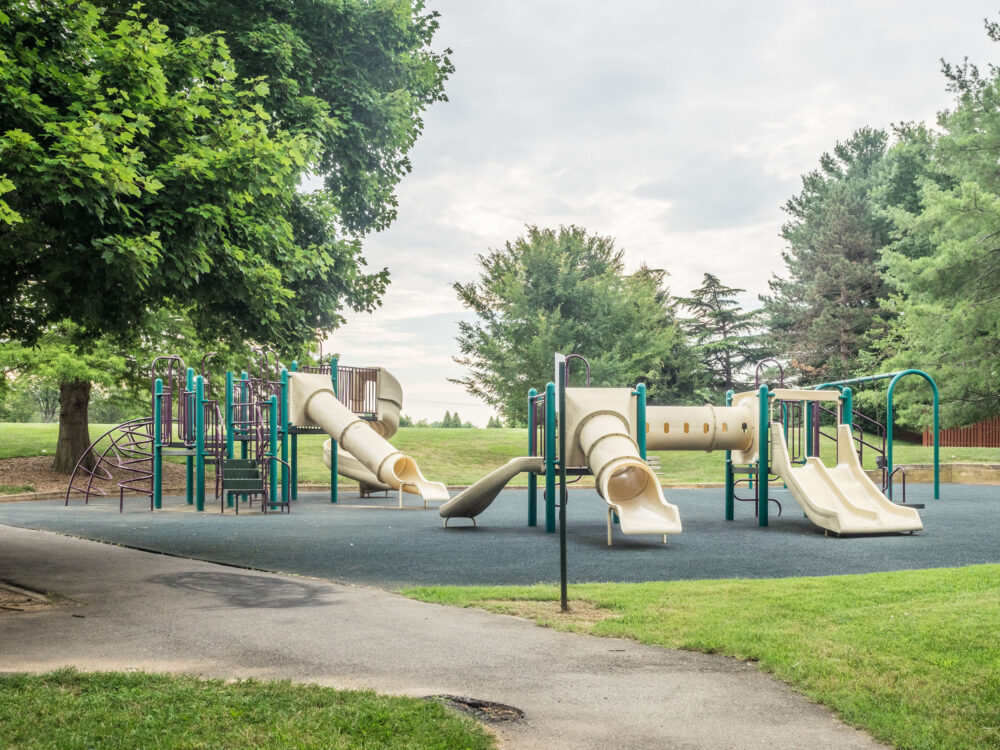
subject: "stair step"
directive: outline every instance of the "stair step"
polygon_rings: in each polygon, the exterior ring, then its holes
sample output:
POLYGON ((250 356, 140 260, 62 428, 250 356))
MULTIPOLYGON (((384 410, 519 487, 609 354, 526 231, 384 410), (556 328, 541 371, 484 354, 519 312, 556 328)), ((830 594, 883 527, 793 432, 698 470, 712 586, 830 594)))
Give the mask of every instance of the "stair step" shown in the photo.
POLYGON ((197 449, 173 449, 163 448, 160 453, 165 456, 197 456, 197 449))
POLYGON ((262 478, 260 474, 257 470, 243 469, 237 470, 228 470, 223 473, 223 477, 224 481, 239 479, 258 479, 262 478))
POLYGON ((237 459, 224 459, 222 464, 226 467, 237 468, 256 468, 258 465, 256 459, 237 459))
POLYGON ((227 492, 232 491, 254 490, 259 492, 264 490, 260 478, 236 478, 234 479, 225 479, 223 483, 224 488, 227 492))

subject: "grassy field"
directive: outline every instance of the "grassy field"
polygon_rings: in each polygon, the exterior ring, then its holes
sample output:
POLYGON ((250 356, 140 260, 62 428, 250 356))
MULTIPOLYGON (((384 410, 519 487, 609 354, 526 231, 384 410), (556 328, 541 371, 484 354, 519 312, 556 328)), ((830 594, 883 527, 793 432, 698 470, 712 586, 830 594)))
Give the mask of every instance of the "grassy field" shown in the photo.
POLYGON ((139 673, 82 673, 68 669, 41 675, 0 674, 0 719, 4 747, 65 749, 101 747, 156 748, 410 748, 446 749, 455 748, 485 749, 495 747, 495 741, 482 727, 445 709, 442 705, 418 699, 382 696, 366 691, 339 691, 312 685, 298 685, 288 682, 224 681, 139 673))
POLYGON ((604 636, 622 637, 666 647, 721 654, 753 660, 812 699, 832 707, 844 720, 899 748, 930 749, 953 748, 1000 748, 1000 641, 996 638, 1000 617, 1000 564, 973 567, 816 578, 658 582, 641 584, 583 584, 570 586, 571 608, 580 614, 559 615, 556 586, 517 587, 423 588, 403 592, 414 598, 451 605, 470 606, 528 617, 544 625, 604 636))
MULTIPOLYGON (((428 478, 454 485, 470 484, 513 457, 527 454, 527 431, 522 429, 425 428, 402 428, 392 439, 393 444, 414 457, 428 478)), ((651 453, 660 456, 663 480, 670 483, 722 482, 724 477, 724 457, 722 452, 676 451, 651 453)), ((51 424, 0 423, 0 459, 18 456, 34 456, 55 451, 58 426, 51 424)), ((325 436, 305 435, 299 437, 300 482, 329 484, 329 471, 323 463, 322 446, 325 436)), ((946 448, 942 450, 942 462, 983 462, 1000 463, 1000 449, 946 448)), ((897 442, 893 445, 895 464, 931 463, 932 448, 897 442)), ((833 444, 824 440, 824 460, 832 464, 834 460, 833 444)), ((94 438, 111 426, 92 424, 91 434, 94 438)), ((869 450, 865 457, 866 468, 874 468, 874 458, 869 450)))

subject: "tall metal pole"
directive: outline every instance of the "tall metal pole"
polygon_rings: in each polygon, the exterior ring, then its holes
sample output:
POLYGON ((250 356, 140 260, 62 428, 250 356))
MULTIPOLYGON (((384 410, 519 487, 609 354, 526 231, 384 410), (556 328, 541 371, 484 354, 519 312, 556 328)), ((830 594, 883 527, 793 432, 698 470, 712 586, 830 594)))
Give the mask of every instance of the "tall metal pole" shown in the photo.
MULTIPOLYGON (((290 438, 291 442, 290 449, 291 481, 291 500, 298 500, 298 433, 291 433, 290 438)), ((298 361, 293 361, 290 366, 290 372, 297 372, 298 368, 298 361)))
POLYGON ((195 457, 196 501, 195 506, 197 511, 204 511, 205 505, 205 443, 204 404, 204 376, 198 375, 195 380, 195 457))
MULTIPOLYGON (((725 520, 730 521, 734 520, 735 498, 735 485, 731 450, 726 450, 725 455, 725 520)), ((729 389, 726 394, 726 407, 731 406, 734 394, 734 390, 729 389)))
MULTIPOLYGON (((330 458, 331 480, 331 492, 330 499, 331 503, 338 503, 338 443, 331 435, 331 453, 330 458)), ((338 397, 338 376, 339 360, 337 356, 330 357, 331 377, 331 382, 334 395, 338 397)))
POLYGON ((545 458, 546 476, 545 497, 546 533, 555 533, 555 501, 556 481, 555 477, 556 457, 556 386, 552 381, 546 384, 545 395, 545 411, 546 415, 545 430, 545 458))
MULTIPOLYGON (((537 392, 536 388, 531 388, 528 393, 528 448, 530 456, 534 456, 536 452, 537 431, 536 427, 535 402, 537 392)), ((537 527, 537 476, 534 471, 529 471, 528 476, 528 527, 537 527)))
POLYGON ((153 485, 154 509, 162 509, 162 417, 163 383, 162 378, 156 378, 154 385, 153 414, 153 485))
POLYGON ((276 502, 277 492, 277 464, 278 442, 278 400, 276 395, 272 394, 268 400, 270 405, 269 416, 269 452, 268 459, 270 464, 269 479, 269 491, 268 502, 271 508, 275 507, 272 503, 276 502))
POLYGON ((281 447, 281 497, 282 503, 288 503, 290 494, 289 451, 289 441, 288 437, 289 427, 288 409, 289 399, 289 377, 287 369, 282 368, 280 379, 280 418, 279 427, 281 447))
POLYGON ((568 500, 568 491, 566 481, 566 407, 565 398, 566 364, 564 360, 559 363, 558 387, 559 393, 559 480, 560 499, 559 508, 560 548, 560 601, 561 611, 566 612, 568 608, 568 603, 566 529, 566 516, 568 500))
POLYGON ((759 391, 758 457, 757 491, 758 505, 758 526, 763 527, 768 527, 768 503, 769 445, 769 390, 767 385, 761 385, 759 391))
MULTIPOLYGON (((191 447, 191 433, 193 428, 192 417, 194 394, 194 369, 189 367, 186 374, 186 388, 181 400, 184 406, 184 419, 182 424, 179 420, 179 426, 183 431, 183 435, 179 436, 186 449, 191 447)), ((195 479, 194 456, 188 455, 186 459, 186 502, 190 505, 194 505, 194 491, 195 479)))

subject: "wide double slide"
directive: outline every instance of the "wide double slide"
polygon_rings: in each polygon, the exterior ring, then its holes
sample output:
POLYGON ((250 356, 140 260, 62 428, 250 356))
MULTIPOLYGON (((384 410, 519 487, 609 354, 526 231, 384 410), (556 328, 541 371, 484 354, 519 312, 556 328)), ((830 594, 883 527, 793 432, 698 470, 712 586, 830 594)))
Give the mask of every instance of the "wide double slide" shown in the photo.
POLYGON ((897 505, 887 499, 864 471, 856 453, 850 425, 838 425, 838 458, 836 467, 828 468, 817 457, 808 457, 804 465, 792 465, 782 425, 778 423, 771 423, 771 468, 784 482, 809 519, 822 528, 838 534, 864 534, 920 531, 923 527, 921 519, 915 509, 897 505))
MULTIPOLYGON (((290 373, 290 423, 300 426, 318 426, 338 443, 338 470, 343 471, 339 465, 342 458, 349 471, 353 468, 357 478, 374 488, 389 488, 419 495, 425 500, 441 501, 450 499, 445 484, 427 480, 422 474, 414 459, 398 450, 385 439, 393 433, 398 425, 399 405, 380 396, 378 420, 371 422, 363 420, 336 398, 329 375, 308 373, 290 373)), ((396 380, 383 371, 385 378, 385 391, 393 384, 398 391, 396 380)), ((328 466, 330 458, 329 450, 324 450, 328 466)))

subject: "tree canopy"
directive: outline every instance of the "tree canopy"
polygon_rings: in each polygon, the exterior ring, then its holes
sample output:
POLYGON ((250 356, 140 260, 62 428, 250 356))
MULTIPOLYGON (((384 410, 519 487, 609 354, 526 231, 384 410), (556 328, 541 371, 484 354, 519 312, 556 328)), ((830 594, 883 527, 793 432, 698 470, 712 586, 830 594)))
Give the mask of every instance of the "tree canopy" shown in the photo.
POLYGON ((468 375, 453 380, 498 409, 507 425, 525 425, 527 389, 542 386, 553 377, 553 353, 582 353, 590 362, 594 385, 627 387, 645 379, 652 398, 676 401, 692 398, 697 364, 676 319, 673 302, 663 285, 666 272, 645 268, 627 274, 622 253, 609 237, 590 234, 575 225, 555 230, 529 226, 524 235, 479 257, 479 280, 453 285, 463 305, 474 313, 477 320, 460 322, 458 339, 461 355, 455 361, 468 368, 468 375))

